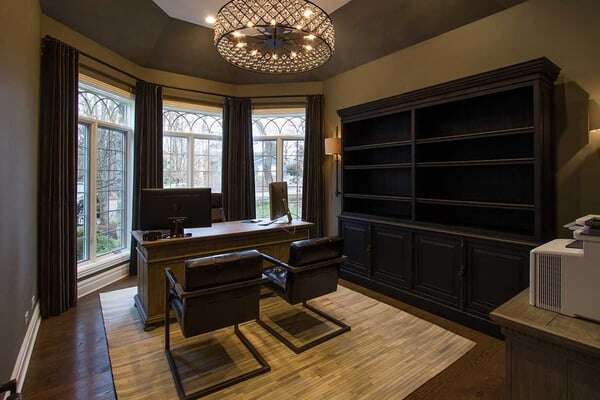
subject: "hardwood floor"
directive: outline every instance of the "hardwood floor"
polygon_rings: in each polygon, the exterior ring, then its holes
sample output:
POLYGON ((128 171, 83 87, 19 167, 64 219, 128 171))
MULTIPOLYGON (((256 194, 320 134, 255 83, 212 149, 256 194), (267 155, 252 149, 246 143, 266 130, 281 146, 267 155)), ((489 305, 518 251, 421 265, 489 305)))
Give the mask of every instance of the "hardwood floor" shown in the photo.
MULTIPOLYGON (((115 399, 114 389, 99 301, 98 292, 81 298, 77 307, 62 315, 42 322, 32 357, 23 391, 24 397, 29 400, 46 399, 115 399)), ((407 399, 411 400, 424 399, 502 399, 504 368, 504 345, 501 341, 387 297, 359 287, 345 281, 343 285, 429 321, 478 343, 470 352, 411 394, 407 399)), ((101 290, 110 291, 135 285, 135 278, 128 278, 101 290)))

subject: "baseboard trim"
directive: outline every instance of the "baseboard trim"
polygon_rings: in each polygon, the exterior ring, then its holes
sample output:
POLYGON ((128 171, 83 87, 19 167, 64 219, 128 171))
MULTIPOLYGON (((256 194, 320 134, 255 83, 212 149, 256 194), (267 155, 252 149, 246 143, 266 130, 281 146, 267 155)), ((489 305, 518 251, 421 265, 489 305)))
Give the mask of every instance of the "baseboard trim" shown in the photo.
POLYGON ((80 298, 105 287, 128 276, 129 274, 129 263, 125 263, 98 274, 82 280, 77 283, 78 289, 78 298, 80 298))
MULTIPOLYGON (((32 353, 40 326, 41 319, 39 300, 35 305, 32 312, 32 316, 30 321, 16 360, 11 377, 17 381, 17 386, 18 392, 21 392, 24 383, 32 353)), ((2 397, 4 398, 8 397, 8 393, 2 397)))

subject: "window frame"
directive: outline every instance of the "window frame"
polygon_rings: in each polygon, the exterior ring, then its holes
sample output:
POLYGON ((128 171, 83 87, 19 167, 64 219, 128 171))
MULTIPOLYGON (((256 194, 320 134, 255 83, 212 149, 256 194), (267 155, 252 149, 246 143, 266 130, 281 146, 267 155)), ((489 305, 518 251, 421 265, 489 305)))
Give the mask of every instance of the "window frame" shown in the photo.
MULTIPOLYGON (((255 120, 260 118, 261 115, 265 117, 272 117, 276 115, 280 115, 283 117, 289 117, 290 114, 298 114, 304 112, 304 121, 306 121, 306 107, 299 107, 291 108, 287 107, 275 108, 266 108, 262 109, 258 107, 252 110, 252 128, 253 126, 252 137, 253 141, 276 141, 276 181, 282 182, 284 177, 284 143, 286 140, 293 141, 297 141, 301 140, 306 144, 306 131, 303 136, 297 135, 254 135, 254 130, 255 120)), ((261 124, 260 128, 265 133, 265 126, 261 124)), ((302 196, 304 193, 304 187, 302 187, 302 196)), ((256 196, 256 189, 255 191, 255 198, 256 196)), ((297 217, 301 218, 301 215, 297 217)))
POLYGON ((132 213, 133 183, 134 120, 133 95, 88 77, 80 75, 78 85, 78 93, 82 84, 89 87, 109 97, 114 96, 126 100, 128 108, 127 125, 122 125, 96 119, 78 114, 78 123, 87 126, 88 132, 88 153, 87 162, 88 184, 88 213, 87 217, 88 241, 87 253, 88 258, 77 263, 78 278, 82 278, 96 273, 105 269, 128 261, 130 257, 132 222, 131 217, 132 213), (96 255, 97 223, 96 213, 97 209, 97 133, 100 128, 123 132, 125 141, 124 168, 124 186, 123 201, 125 205, 123 209, 125 213, 123 217, 124 223, 123 231, 124 247, 118 250, 101 255, 96 255))

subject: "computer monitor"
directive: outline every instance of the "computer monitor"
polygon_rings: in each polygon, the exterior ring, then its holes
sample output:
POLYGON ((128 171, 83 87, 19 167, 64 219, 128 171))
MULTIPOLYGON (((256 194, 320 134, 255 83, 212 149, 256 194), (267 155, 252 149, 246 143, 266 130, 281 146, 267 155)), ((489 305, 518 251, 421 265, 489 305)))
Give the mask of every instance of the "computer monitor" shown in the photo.
POLYGON ((171 218, 186 217, 183 224, 184 228, 211 227, 211 188, 194 188, 192 189, 144 189, 141 191, 140 208, 140 230, 163 230, 170 229, 171 225, 171 218))
POLYGON ((273 182, 269 184, 270 206, 270 215, 272 222, 282 217, 287 215, 289 224, 293 221, 290 213, 288 205, 288 193, 287 182, 273 182))

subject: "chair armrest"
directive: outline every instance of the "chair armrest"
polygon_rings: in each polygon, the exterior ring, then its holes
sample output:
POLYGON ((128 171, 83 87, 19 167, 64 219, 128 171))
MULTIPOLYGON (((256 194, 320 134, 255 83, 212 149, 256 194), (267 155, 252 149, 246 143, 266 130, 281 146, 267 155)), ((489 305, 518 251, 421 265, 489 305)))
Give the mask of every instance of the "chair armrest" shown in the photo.
POLYGON ((178 283, 176 278, 173 272, 170 268, 166 268, 165 271, 165 276, 170 287, 174 289, 178 297, 183 298, 184 296, 185 292, 180 284, 178 283))
POLYGON ((320 268, 331 265, 344 262, 347 258, 346 256, 342 256, 337 258, 324 261, 317 263, 299 267, 291 266, 284 262, 274 257, 261 253, 262 258, 269 262, 270 262, 279 267, 281 267, 293 272, 297 273, 320 268))

